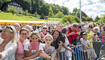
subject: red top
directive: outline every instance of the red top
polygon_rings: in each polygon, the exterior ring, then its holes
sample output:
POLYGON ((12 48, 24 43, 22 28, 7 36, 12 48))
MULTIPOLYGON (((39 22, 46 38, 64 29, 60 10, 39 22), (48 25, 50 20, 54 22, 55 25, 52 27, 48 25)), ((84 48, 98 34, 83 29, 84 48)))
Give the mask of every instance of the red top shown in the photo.
POLYGON ((31 42, 32 51, 33 50, 39 51, 39 42, 31 42))
POLYGON ((72 27, 68 27, 68 34, 72 32, 73 32, 77 33, 69 36, 68 37, 69 43, 72 44, 72 40, 76 39, 78 35, 77 32, 77 30, 74 30, 74 31, 70 28, 72 27))

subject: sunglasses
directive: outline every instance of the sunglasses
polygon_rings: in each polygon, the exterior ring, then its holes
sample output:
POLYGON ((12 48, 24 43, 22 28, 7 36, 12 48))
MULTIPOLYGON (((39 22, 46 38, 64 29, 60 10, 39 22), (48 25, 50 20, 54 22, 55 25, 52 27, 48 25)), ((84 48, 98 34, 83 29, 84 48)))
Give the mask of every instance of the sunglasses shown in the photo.
POLYGON ((6 29, 8 29, 12 32, 14 32, 12 28, 12 27, 7 26, 6 29))
POLYGON ((46 29, 48 28, 44 28, 42 29, 46 29))
POLYGON ((12 30, 12 31, 14 30, 10 27, 8 26, 5 28, 12 30))

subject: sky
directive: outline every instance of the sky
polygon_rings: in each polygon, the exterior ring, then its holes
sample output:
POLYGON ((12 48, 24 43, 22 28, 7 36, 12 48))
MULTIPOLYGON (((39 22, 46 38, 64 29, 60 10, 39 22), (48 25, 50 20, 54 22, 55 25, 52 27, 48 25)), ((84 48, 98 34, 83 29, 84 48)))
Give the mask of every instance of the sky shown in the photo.
MULTIPOLYGON (((96 16, 103 17, 101 16, 105 15, 105 0, 81 0, 81 10, 86 13, 89 17, 95 18, 96 16)), ((53 4, 58 4, 58 5, 67 7, 71 13, 73 10, 73 8, 78 8, 79 10, 80 2, 79 4, 80 0, 44 0, 45 2, 53 4)))

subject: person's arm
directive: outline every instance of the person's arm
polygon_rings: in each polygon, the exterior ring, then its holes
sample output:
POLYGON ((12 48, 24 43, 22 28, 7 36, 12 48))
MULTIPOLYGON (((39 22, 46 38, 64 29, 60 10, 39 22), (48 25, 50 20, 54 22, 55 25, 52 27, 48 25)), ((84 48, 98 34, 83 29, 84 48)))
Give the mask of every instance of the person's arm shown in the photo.
POLYGON ((81 37, 80 42, 82 46, 85 46, 83 42, 82 43, 83 39, 81 37))
POLYGON ((30 43, 26 43, 24 46, 25 57, 26 56, 27 57, 32 55, 32 46, 31 48, 30 43))
POLYGON ((90 49, 91 47, 90 48, 90 43, 89 40, 87 46, 85 46, 86 49, 90 49))
POLYGON ((15 56, 15 60, 23 60, 23 59, 16 55, 15 56))
POLYGON ((0 59, 2 60, 7 57, 12 55, 15 54, 17 48, 17 44, 16 43, 12 43, 14 44, 12 45, 6 49, 2 52, 0 52, 0 59))
POLYGON ((51 60, 55 60, 56 56, 56 54, 51 54, 51 60))
POLYGON ((67 35, 70 36, 76 34, 75 32, 72 32, 67 35))
POLYGON ((24 53, 26 57, 28 57, 32 55, 32 54, 31 50, 27 51, 25 49, 24 53))
POLYGON ((72 52, 73 54, 74 52, 70 47, 69 49, 65 43, 63 45, 65 49, 66 49, 72 52))
POLYGON ((39 56, 40 52, 38 50, 34 55, 27 57, 24 58, 24 60, 27 60, 35 58, 38 56, 39 56))
POLYGON ((57 44, 59 45, 57 51, 60 52, 63 45, 63 42, 61 41, 57 44))

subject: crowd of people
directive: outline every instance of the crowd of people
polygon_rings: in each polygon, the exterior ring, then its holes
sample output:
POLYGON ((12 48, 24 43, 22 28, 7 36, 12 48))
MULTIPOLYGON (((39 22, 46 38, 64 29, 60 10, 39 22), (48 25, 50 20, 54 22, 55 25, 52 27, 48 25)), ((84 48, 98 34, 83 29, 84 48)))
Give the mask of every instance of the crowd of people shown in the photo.
POLYGON ((83 46, 84 50, 87 50, 88 54, 88 58, 92 60, 94 60, 98 57, 97 56, 93 47, 93 42, 105 41, 105 26, 104 24, 84 23, 79 24, 79 23, 70 24, 68 21, 66 25, 61 24, 57 24, 53 25, 54 24, 35 25, 20 25, 17 23, 13 25, 8 25, 2 26, 1 24, 0 29, 0 60, 32 60, 32 59, 34 60, 39 59, 39 60, 43 58, 43 60, 72 60, 72 54, 75 54, 74 50, 70 48, 72 47, 77 48, 77 45, 79 45, 83 46))

